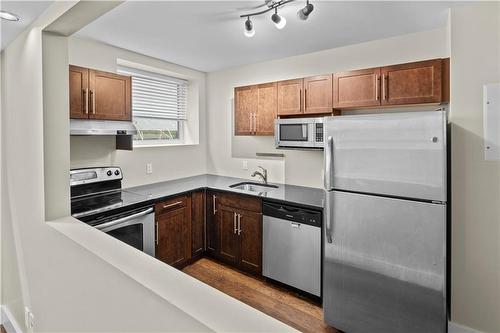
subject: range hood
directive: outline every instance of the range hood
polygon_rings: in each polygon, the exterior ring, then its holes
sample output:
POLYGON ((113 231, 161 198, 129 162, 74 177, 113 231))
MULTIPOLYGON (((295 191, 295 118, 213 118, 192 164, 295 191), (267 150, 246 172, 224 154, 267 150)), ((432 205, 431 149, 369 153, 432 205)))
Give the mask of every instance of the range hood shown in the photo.
POLYGON ((77 119, 70 119, 70 135, 82 135, 86 136, 93 135, 114 135, 116 136, 127 135, 129 136, 137 134, 137 129, 131 121, 115 121, 99 120, 77 119))

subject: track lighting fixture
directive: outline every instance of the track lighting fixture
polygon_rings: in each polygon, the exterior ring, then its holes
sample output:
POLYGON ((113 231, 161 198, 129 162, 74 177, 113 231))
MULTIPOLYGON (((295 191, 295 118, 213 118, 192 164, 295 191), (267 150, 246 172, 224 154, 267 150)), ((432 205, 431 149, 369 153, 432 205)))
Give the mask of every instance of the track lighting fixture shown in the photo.
POLYGON ((285 27, 286 23, 286 19, 278 14, 277 9, 276 7, 275 9, 275 13, 271 16, 271 20, 272 20, 277 28, 281 30, 281 29, 285 27))
POLYGON ((253 37, 255 34, 255 30, 253 29, 253 25, 252 21, 251 21, 249 16, 248 16, 246 21, 245 22, 245 28, 244 33, 246 37, 253 37))
POLYGON ((307 20, 309 16, 314 9, 314 6, 308 2, 310 1, 308 0, 307 1, 306 6, 298 11, 297 14, 298 18, 301 20, 307 20))
POLYGON ((16 15, 12 13, 5 11, 1 10, 3 11, 0 11, 0 18, 5 20, 12 21, 19 21, 19 17, 16 15))
MULTIPOLYGON (((272 21, 278 29, 283 29, 286 24, 286 18, 278 14, 278 8, 282 8, 286 4, 296 0, 265 0, 264 4, 263 4, 258 7, 268 7, 260 11, 252 13, 239 15, 242 18, 246 18, 245 25, 244 34, 248 37, 252 37, 255 35, 255 31, 253 28, 253 24, 249 17, 260 15, 268 12, 274 9, 274 12, 271 17, 272 21)), ((297 12, 298 18, 301 20, 307 20, 314 8, 314 6, 307 0, 305 6, 297 12)), ((254 7, 254 10, 258 8, 254 7)))

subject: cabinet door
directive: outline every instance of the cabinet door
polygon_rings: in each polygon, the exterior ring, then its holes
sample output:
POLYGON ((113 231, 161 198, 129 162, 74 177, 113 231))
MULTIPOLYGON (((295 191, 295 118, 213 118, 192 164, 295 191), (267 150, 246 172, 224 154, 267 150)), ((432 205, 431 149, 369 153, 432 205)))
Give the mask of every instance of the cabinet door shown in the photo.
POLYGON ((238 227, 238 233, 240 237, 240 268, 252 273, 260 275, 262 271, 262 214, 254 212, 240 210, 238 213, 239 214, 238 219, 239 220, 238 227))
POLYGON ((219 251, 219 225, 217 217, 217 210, 218 198, 216 193, 208 191, 206 197, 206 229, 207 253, 214 257, 218 257, 219 251))
POLYGON ((381 68, 382 80, 382 105, 398 105, 428 103, 437 103, 441 102, 442 92, 442 59, 433 60, 390 66, 381 68))
POLYGON ((226 262, 232 264, 237 264, 238 262, 239 239, 237 231, 237 214, 233 208, 226 206, 222 205, 218 205, 218 217, 220 228, 220 252, 219 254, 221 259, 226 262))
POLYGON ((120 75, 112 73, 90 70, 89 75, 90 97, 90 118, 94 119, 109 120, 131 120, 131 77, 120 75))
POLYGON ((168 264, 176 267, 180 267, 188 261, 191 257, 191 216, 190 211, 191 205, 190 198, 183 196, 165 201, 156 205, 155 212, 157 227, 157 238, 156 257, 160 260, 168 264))
POLYGON ((319 76, 309 77, 304 79, 304 108, 303 106, 304 113, 318 114, 321 113, 332 113, 332 75, 323 75, 319 76))
POLYGON ((235 98, 234 105, 235 103, 235 135, 253 135, 256 130, 255 125, 256 117, 258 106, 258 91, 257 86, 247 86, 245 87, 239 87, 235 88, 234 98, 235 98))
POLYGON ((302 114, 302 101, 303 79, 296 79, 294 80, 290 80, 282 81, 278 82, 278 115, 287 115, 302 114))
POLYGON ((380 68, 373 68, 371 69, 358 70, 339 73, 335 73, 333 76, 333 108, 351 108, 377 106, 380 106, 380 68))
POLYGON ((265 136, 266 135, 270 136, 274 135, 274 121, 277 116, 277 83, 276 82, 263 84, 258 85, 257 89, 258 93, 258 102, 257 115, 255 121, 256 130, 256 134, 265 136))
POLYGON ((70 108, 70 118, 77 119, 87 119, 89 116, 89 91, 88 82, 89 70, 85 68, 69 65, 69 90, 70 102, 69 100, 70 108))
POLYGON ((191 197, 192 205, 191 211, 192 219, 191 234, 192 248, 192 256, 202 255, 205 250, 205 191, 193 192, 191 197))

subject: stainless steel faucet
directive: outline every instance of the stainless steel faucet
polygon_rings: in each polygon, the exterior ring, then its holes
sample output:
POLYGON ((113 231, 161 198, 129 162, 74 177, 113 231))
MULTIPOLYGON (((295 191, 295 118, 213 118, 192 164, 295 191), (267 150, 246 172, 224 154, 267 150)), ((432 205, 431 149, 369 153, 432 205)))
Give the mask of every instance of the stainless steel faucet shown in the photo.
POLYGON ((267 184, 267 170, 264 168, 260 166, 258 166, 262 171, 263 172, 255 171, 251 176, 251 177, 260 176, 263 183, 266 184, 267 184))

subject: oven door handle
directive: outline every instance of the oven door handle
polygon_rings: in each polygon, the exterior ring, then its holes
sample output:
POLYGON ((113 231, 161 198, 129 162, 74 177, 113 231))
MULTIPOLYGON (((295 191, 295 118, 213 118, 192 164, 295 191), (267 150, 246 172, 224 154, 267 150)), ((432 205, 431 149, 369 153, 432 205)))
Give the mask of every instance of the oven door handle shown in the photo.
POLYGON ((94 227, 100 230, 101 230, 109 228, 126 222, 135 219, 149 214, 153 212, 153 208, 152 207, 145 210, 132 215, 128 216, 115 220, 98 225, 94 227))

